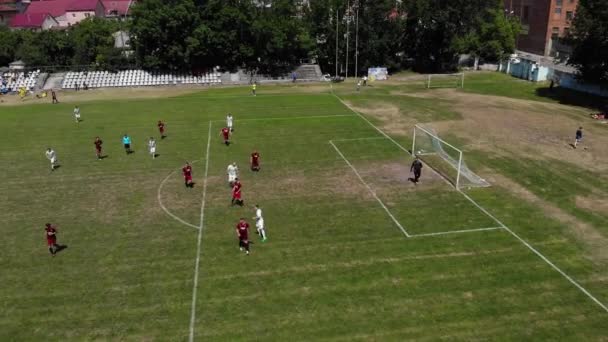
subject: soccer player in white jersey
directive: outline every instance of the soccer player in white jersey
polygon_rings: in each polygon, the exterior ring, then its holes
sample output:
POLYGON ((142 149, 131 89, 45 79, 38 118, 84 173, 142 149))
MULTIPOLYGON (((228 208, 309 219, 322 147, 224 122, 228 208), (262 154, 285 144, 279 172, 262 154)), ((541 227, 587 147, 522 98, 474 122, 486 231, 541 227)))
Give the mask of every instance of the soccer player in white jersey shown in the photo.
POLYGON ((238 176, 238 168, 236 162, 232 162, 234 163, 228 165, 227 169, 228 181, 229 185, 232 187, 238 176))
POLYGON ((233 126, 233 116, 229 113, 226 118, 226 120, 227 128, 232 132, 234 131, 233 126))
POLYGON ((77 106, 76 106, 73 111, 74 117, 76 122, 79 123, 81 119, 80 108, 77 106))
POLYGON ((156 142, 154 138, 152 137, 151 136, 148 142, 148 146, 149 152, 153 159, 155 159, 156 155, 156 142))
POLYGON ((264 219, 262 215, 262 211, 258 204, 256 204, 254 208, 255 210, 255 215, 254 219, 256 220, 256 226, 257 232, 260 236, 262 238, 262 242, 265 242, 267 239, 265 230, 264 219))
POLYGON ((51 172, 52 170, 53 172, 57 165, 57 161, 56 152, 51 148, 47 148, 46 153, 45 151, 46 158, 50 161, 51 165, 51 172))

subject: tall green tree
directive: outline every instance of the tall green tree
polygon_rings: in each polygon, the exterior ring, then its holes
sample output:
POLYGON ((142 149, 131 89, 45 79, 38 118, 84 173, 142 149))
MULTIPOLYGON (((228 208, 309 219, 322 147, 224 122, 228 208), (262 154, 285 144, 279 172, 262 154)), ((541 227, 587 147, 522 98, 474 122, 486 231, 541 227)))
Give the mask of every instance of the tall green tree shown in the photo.
MULTIPOLYGON (((405 48, 404 44, 405 24, 405 11, 401 4, 392 0, 360 0, 359 2, 359 40, 358 48, 359 52, 358 65, 359 71, 366 71, 369 67, 380 66, 384 66, 394 70, 400 68, 403 60, 402 53, 405 48)), ((354 50, 356 18, 356 6, 351 9, 353 21, 350 30, 350 48, 354 50)), ((354 68, 354 57, 349 58, 349 68, 351 75, 354 68)))
POLYGON ((517 32, 514 23, 503 17, 502 6, 502 1, 498 0, 412 0, 406 3, 407 18, 406 31, 406 45, 408 49, 408 55, 412 58, 417 69, 425 71, 436 71, 447 70, 455 68, 458 55, 462 53, 475 53, 495 58, 511 49, 517 32))
POLYGON ((200 35, 205 31, 201 29, 200 13, 193 0, 147 0, 138 2, 131 9, 132 19, 130 23, 131 44, 135 51, 135 55, 140 65, 146 68, 157 69, 188 70, 197 62, 194 58, 201 49, 197 39, 201 39, 200 35), (192 36, 194 31, 199 36, 192 36))
POLYGON ((69 33, 71 37, 71 41, 74 51, 72 61, 73 65, 78 66, 87 66, 93 64, 98 60, 99 56, 113 49, 114 45, 114 39, 112 34, 118 30, 118 25, 114 22, 97 18, 89 18, 72 27, 69 33))
POLYGON ((254 59, 255 52, 252 44, 253 40, 252 27, 255 16, 255 8, 251 1, 227 0, 209 0, 202 6, 202 18, 208 29, 203 30, 199 28, 197 38, 202 46, 208 50, 204 53, 207 57, 209 66, 221 66, 228 69, 235 69, 254 59))
POLYGON ((454 37, 452 48, 458 53, 470 54, 478 59, 480 58, 486 61, 495 62, 500 61, 515 51, 516 45, 516 38, 520 30, 520 23, 512 17, 506 16, 499 4, 497 7, 485 8, 485 15, 481 15, 476 18, 468 33, 454 37))
POLYGON ((0 25, 0 66, 5 66, 14 61, 15 56, 16 48, 20 43, 17 35, 7 27, 3 25, 0 25))
POLYGON ((604 0, 580 0, 578 6, 568 40, 573 47, 573 51, 568 63, 577 68, 582 79, 589 82, 596 83, 608 84, 608 1, 604 0))
POLYGON ((298 16, 296 5, 292 0, 275 0, 270 7, 259 6, 254 20, 251 26, 253 57, 245 60, 248 69, 254 69, 267 74, 278 73, 291 69, 294 65, 298 64, 300 59, 308 57, 308 53, 313 45, 308 32, 302 24, 301 20, 298 16))

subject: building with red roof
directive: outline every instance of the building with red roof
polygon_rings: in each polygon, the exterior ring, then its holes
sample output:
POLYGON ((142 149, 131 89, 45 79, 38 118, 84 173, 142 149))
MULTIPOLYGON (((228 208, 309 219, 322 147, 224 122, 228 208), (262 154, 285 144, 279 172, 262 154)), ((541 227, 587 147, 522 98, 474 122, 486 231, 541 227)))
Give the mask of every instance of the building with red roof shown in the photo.
POLYGON ((11 20, 18 12, 17 1, 15 0, 0 0, 0 24, 2 24, 6 25, 10 24, 11 20))
POLYGON ((101 0, 105 8, 105 14, 106 18, 117 18, 127 16, 129 15, 129 10, 135 1, 129 0, 101 0))
POLYGON ((87 18, 92 17, 97 17, 101 18, 105 17, 105 8, 101 0, 72 0, 66 8, 66 15, 67 26, 73 25, 87 18))
POLYGON ((11 22, 10 27, 14 29, 47 30, 60 25, 51 15, 47 13, 27 14, 17 14, 12 18, 11 22))
POLYGON ((101 0, 41 0, 37 1, 32 1, 23 14, 32 15, 48 14, 53 17, 60 27, 67 27, 75 24, 89 17, 105 17, 105 8, 101 0))

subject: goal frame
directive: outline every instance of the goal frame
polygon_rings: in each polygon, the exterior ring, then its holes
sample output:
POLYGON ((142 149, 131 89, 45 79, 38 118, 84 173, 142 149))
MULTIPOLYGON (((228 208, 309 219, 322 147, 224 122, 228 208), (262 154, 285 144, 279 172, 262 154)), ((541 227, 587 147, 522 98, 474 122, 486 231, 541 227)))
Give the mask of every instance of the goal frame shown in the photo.
MULTIPOLYGON (((417 154, 415 149, 416 145, 417 131, 421 131, 425 134, 435 139, 446 146, 450 147, 458 153, 458 162, 456 170, 457 171, 456 180, 454 185, 457 190, 460 190, 460 183, 462 164, 463 156, 463 152, 459 149, 439 137, 434 133, 428 130, 417 124, 413 127, 413 135, 412 142, 411 155, 414 157, 421 155, 437 154, 433 152, 429 153, 417 154)), ((449 180, 448 176, 444 176, 445 178, 449 180)))
POLYGON ((464 88, 464 73, 456 73, 452 74, 428 74, 427 77, 426 86, 427 90, 432 88, 431 83, 432 77, 435 76, 448 76, 459 77, 458 83, 456 84, 456 88, 464 88))

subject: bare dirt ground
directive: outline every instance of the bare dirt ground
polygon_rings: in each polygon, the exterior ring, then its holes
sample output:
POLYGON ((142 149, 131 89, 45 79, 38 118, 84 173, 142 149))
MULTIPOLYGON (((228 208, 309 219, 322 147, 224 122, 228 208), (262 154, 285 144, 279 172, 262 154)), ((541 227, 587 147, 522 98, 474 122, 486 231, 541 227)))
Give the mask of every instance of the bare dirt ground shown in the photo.
POLYGON ((362 177, 374 190, 380 194, 389 195, 396 192, 400 193, 407 192, 428 190, 447 186, 439 174, 428 169, 424 170, 423 176, 418 184, 415 184, 409 179, 414 176, 410 173, 410 167, 404 162, 388 161, 390 162, 370 162, 363 164, 353 163, 362 177))
POLYGON ((463 114, 464 120, 432 124, 440 132, 451 132, 473 142, 474 147, 493 151, 508 150, 535 159, 551 158, 573 163, 587 169, 603 173, 608 170, 608 151, 604 148, 608 143, 608 137, 603 130, 594 123, 587 123, 573 116, 563 115, 567 112, 573 113, 580 112, 581 109, 557 104, 539 103, 522 100, 453 92, 445 92, 455 104, 454 108, 463 114), (574 149, 571 145, 574 140, 575 131, 580 126, 584 126, 585 138, 579 149, 574 149))
MULTIPOLYGON (((57 96, 60 102, 72 103, 102 100, 119 99, 137 99, 160 98, 166 98, 191 94, 221 88, 246 87, 246 85, 230 85, 214 86, 178 85, 180 86, 117 88, 113 88, 91 89, 86 91, 60 90, 57 91, 57 96)), ((267 91, 273 94, 306 93, 328 93, 330 90, 328 83, 314 82, 305 82, 307 83, 285 84, 264 83, 258 86, 258 92, 263 92, 266 86, 267 91)), ((32 95, 26 96, 25 100, 21 100, 19 96, 13 95, 4 95, 0 96, 0 106, 8 106, 25 105, 41 103, 51 103, 50 91, 45 99, 39 99, 32 95)), ((243 96, 248 95, 248 90, 244 90, 243 96)))

